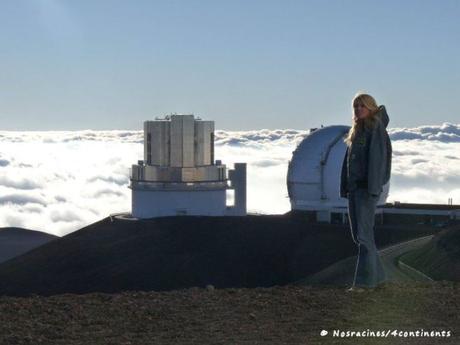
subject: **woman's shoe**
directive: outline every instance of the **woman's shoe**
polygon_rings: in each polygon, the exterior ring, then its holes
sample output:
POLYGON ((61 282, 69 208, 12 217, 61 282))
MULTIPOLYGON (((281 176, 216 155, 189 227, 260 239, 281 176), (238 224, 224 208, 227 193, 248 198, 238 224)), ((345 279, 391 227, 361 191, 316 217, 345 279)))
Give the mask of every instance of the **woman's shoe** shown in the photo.
POLYGON ((351 288, 346 289, 346 292, 361 292, 365 291, 365 289, 361 287, 353 286, 349 287, 351 288))

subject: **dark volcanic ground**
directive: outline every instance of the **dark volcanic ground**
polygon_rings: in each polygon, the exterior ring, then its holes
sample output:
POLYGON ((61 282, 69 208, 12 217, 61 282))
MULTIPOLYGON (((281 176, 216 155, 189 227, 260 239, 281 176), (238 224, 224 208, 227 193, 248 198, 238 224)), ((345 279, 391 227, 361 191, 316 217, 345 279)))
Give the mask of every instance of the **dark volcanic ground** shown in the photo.
POLYGON ((64 345, 83 344, 277 344, 460 344, 460 283, 445 282, 399 284, 388 283, 370 291, 350 293, 339 287, 297 286, 290 285, 267 288, 241 288, 213 289, 193 288, 164 292, 126 292, 118 294, 108 294, 94 293, 82 295, 65 294, 48 297, 0 297, 0 344, 60 344, 64 345), (331 337, 334 329, 344 331, 410 331, 425 330, 450 331, 450 337, 425 337, 349 338, 331 337), (320 330, 329 330, 328 336, 320 336, 320 330))
POLYGON ((418 249, 402 255, 401 260, 405 263, 428 275, 436 280, 443 280, 460 281, 460 226, 458 225, 443 230, 436 235, 429 243, 418 249))
MULTIPOLYGON (((104 219, 69 235, 46 244, 0 265, 0 344, 86 344, 403 344, 460 344, 460 282, 439 281, 426 283, 407 282, 403 283, 388 282, 375 289, 361 292, 345 292, 345 286, 317 285, 298 286, 291 283, 357 252, 347 226, 308 223, 297 215, 287 214, 268 216, 226 217, 168 217, 136 222, 104 219), (437 331, 451 332, 449 337, 396 337, 390 334, 387 338, 332 337, 333 330, 348 331, 437 331), (320 330, 327 330, 329 334, 321 337, 320 330), (216 287, 202 288, 211 283, 216 287)), ((429 227, 399 226, 377 226, 376 243, 380 247, 440 231, 429 227)))
POLYGON ((48 242, 58 238, 58 237, 50 234, 38 231, 24 229, 22 228, 8 227, 10 228, 0 228, 0 263, 8 260, 12 258, 23 254, 48 242))
MULTIPOLYGON (((339 260, 357 254, 357 248, 352 240, 348 226, 341 225, 309 223, 304 216, 293 214, 279 215, 250 215, 242 217, 217 217, 195 216, 164 217, 138 221, 104 219, 68 235, 48 243, 25 254, 0 264, 0 295, 25 295, 33 293, 44 295, 67 293, 107 292, 112 293, 132 290, 159 291, 178 289, 196 286, 201 287, 211 284, 218 288, 237 287, 266 287, 290 283, 321 270, 339 260)), ((375 231, 376 243, 380 247, 440 231, 434 227, 412 226, 378 226, 375 231)))

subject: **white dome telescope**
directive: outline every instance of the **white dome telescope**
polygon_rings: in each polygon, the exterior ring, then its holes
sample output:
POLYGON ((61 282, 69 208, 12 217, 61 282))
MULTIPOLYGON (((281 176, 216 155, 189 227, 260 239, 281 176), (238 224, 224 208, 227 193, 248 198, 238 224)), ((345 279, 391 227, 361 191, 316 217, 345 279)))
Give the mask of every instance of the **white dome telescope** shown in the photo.
MULTIPOLYGON (((334 125, 317 129, 310 132, 301 142, 293 152, 292 158, 289 162, 287 177, 287 187, 292 210, 328 210, 347 207, 347 199, 340 197, 340 186, 341 170, 346 151, 346 145, 343 140, 350 127, 341 125, 334 125)), ((389 182, 383 187, 383 191, 377 205, 381 205, 385 204, 389 189, 389 182)))

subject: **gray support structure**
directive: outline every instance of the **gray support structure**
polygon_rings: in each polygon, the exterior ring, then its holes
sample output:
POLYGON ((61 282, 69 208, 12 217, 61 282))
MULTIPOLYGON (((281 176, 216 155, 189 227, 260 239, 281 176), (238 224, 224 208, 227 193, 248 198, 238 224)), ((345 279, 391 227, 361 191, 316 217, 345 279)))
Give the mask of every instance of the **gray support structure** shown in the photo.
POLYGON ((228 214, 235 215, 247 215, 247 181, 246 177, 247 163, 234 163, 234 169, 229 170, 229 178, 231 182, 231 186, 234 190, 234 205, 228 209, 228 214))

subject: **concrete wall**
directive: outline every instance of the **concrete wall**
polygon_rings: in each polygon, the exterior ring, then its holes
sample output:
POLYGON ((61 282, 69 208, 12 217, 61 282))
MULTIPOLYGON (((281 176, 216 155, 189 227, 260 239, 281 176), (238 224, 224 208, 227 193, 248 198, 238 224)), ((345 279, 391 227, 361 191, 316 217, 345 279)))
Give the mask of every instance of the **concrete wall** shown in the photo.
MULTIPOLYGON (((137 218, 149 218, 168 215, 176 215, 180 214, 185 215, 217 215, 240 216, 247 215, 246 163, 235 163, 234 168, 229 171, 229 178, 232 186, 228 186, 225 171, 225 166, 211 166, 219 175, 220 180, 208 182, 196 182, 192 183, 180 182, 172 182, 168 183, 148 181, 137 181, 133 179, 130 186, 132 190, 132 215, 137 218), (227 192, 228 187, 234 189, 234 206, 227 206, 227 192)), ((138 171, 139 166, 133 165, 133 176, 136 174, 143 175, 138 171)), ((157 169, 162 167, 147 166, 144 172, 147 173, 149 169, 157 169)), ((189 168, 191 169, 203 169, 208 172, 211 167, 205 167, 189 168)), ((188 168, 173 168, 180 171, 188 168)), ((165 169, 169 170, 174 169, 167 167, 165 169)), ((181 182, 184 178, 179 179, 181 182)))
MULTIPOLYGON (((375 216, 375 224, 378 225, 386 224, 391 225, 406 225, 410 224, 419 225, 423 224, 428 225, 444 224, 451 221, 458 221, 459 219, 452 215, 452 212, 448 211, 426 210, 413 210, 409 209, 405 210, 401 209, 394 210, 389 208, 377 208, 375 216)), ((304 214, 309 214, 310 220, 316 222, 320 222, 338 224, 349 224, 347 209, 338 210, 340 209, 324 210, 311 210, 307 211, 299 210, 295 211, 304 214), (314 217, 310 217, 313 213, 314 217)))
POLYGON ((220 216, 225 215, 226 209, 226 189, 211 191, 154 191, 132 190, 132 216, 138 218, 148 218, 164 216, 185 215, 199 215, 220 216))
POLYGON ((234 206, 228 208, 227 213, 229 215, 247 215, 247 177, 246 170, 247 166, 246 163, 234 163, 234 169, 229 170, 229 178, 231 185, 234 190, 234 206))

